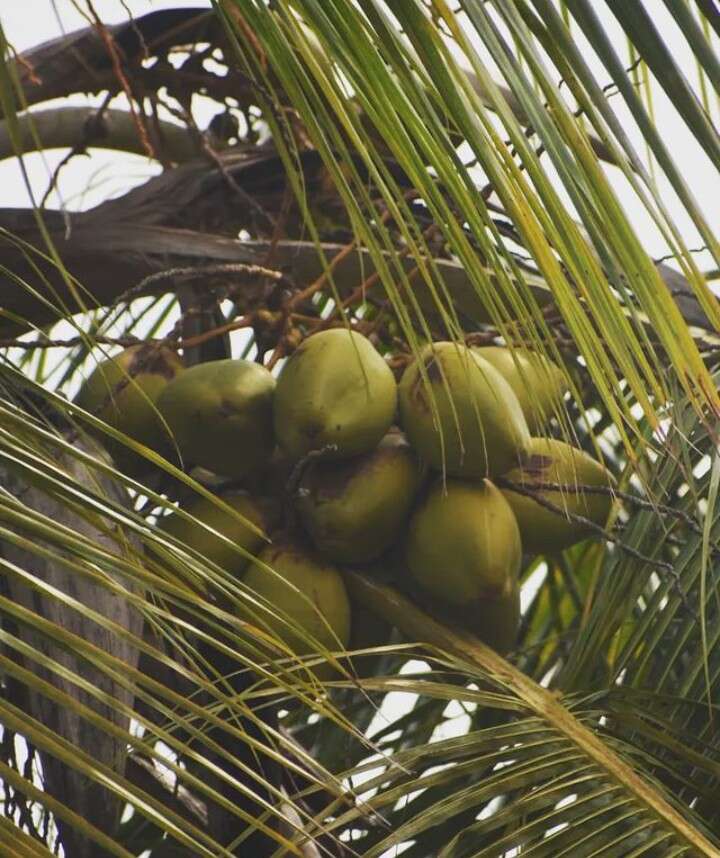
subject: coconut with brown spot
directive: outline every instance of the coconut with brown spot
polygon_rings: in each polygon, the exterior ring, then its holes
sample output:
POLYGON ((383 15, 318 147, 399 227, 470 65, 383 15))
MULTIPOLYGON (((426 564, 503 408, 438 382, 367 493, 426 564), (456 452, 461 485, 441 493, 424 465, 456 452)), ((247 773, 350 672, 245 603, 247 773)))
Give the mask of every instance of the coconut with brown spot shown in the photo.
POLYGON ((605 527, 613 501, 610 494, 584 492, 578 486, 588 486, 608 490, 615 484, 614 478, 604 466, 583 451, 559 440, 544 438, 532 438, 528 448, 528 455, 523 464, 506 475, 506 479, 530 491, 537 491, 538 496, 547 500, 560 509, 557 513, 536 502, 533 498, 508 489, 502 491, 513 510, 519 525, 524 551, 532 554, 557 552, 585 539, 593 533, 592 529, 571 516, 580 516, 601 527, 605 527), (533 489, 536 484, 558 484, 562 490, 533 489))
MULTIPOLYGON (((149 343, 129 347, 118 354, 99 363, 80 388, 75 400, 79 406, 134 440, 167 457, 171 450, 170 438, 156 404, 164 389, 184 371, 184 364, 174 351, 149 343)), ((148 461, 121 442, 103 434, 103 443, 120 469, 133 475, 140 475, 151 467, 148 461)))
POLYGON ((375 450, 344 462, 319 461, 310 465, 299 487, 297 506, 301 519, 315 546, 323 555, 338 562, 358 564, 367 563, 382 555, 397 537, 408 516, 423 477, 423 470, 416 456, 399 430, 388 433, 375 450))
POLYGON ((452 342, 431 343, 421 352, 420 357, 406 368, 399 386, 399 396, 401 423, 411 444, 432 468, 453 476, 479 478, 501 474, 520 462, 530 435, 521 407, 510 385, 492 365, 463 345, 452 342))

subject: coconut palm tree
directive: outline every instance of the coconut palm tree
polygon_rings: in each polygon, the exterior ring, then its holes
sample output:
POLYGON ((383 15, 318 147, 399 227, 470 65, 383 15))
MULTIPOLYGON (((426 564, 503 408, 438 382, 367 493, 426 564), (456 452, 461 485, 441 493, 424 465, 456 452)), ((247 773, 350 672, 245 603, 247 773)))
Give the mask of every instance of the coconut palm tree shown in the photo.
MULTIPOLYGON (((719 462, 717 449, 720 308, 711 287, 720 265, 720 245, 653 110, 653 94, 671 103, 675 122, 718 178, 719 11, 709 0, 457 0, 214 0, 211 8, 161 9, 111 24, 86 0, 87 27, 17 55, 0 30, 0 156, 25 171, 24 152, 64 151, 46 194, 27 208, 0 208, 0 415, 0 705, 3 856, 135 856, 405 856, 409 858, 720 855, 720 739, 719 462), (187 503, 198 496, 240 524, 254 526, 221 498, 235 484, 126 435, 108 417, 107 400, 92 409, 72 401, 82 381, 105 359, 134 344, 179 352, 186 366, 244 356, 276 372, 310 334, 344 324, 368 336, 398 377, 428 340, 532 349, 561 366, 568 392, 547 431, 593 454, 614 474, 611 520, 565 551, 522 556, 522 617, 510 652, 502 656, 456 616, 421 597, 407 576, 401 546, 370 567, 343 568, 355 629, 348 645, 323 643, 188 538, 195 529, 213 536, 187 503), (89 208, 48 205, 70 159, 102 148, 140 155, 158 165, 153 177, 89 208), (696 60, 696 71, 682 68, 657 24, 662 19, 696 60), (646 242, 650 232, 666 251, 654 260, 646 242), (302 657, 278 629, 303 637, 302 657)), ((288 528, 306 460, 289 467, 280 461, 240 482, 252 490, 274 493, 288 528)), ((137 408, 147 404, 141 361, 107 395, 131 388, 137 408)), ((250 562, 273 533, 259 529, 252 549, 224 540, 225 553, 250 562)), ((526 490, 532 500, 552 490, 539 482, 526 490)))

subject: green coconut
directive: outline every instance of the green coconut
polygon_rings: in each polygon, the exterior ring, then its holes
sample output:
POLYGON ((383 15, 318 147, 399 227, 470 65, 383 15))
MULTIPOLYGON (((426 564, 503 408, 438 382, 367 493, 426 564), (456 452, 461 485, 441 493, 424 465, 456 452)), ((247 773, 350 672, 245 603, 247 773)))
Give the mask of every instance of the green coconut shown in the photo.
POLYGON ((269 504, 240 491, 234 491, 223 495, 219 498, 238 514, 241 519, 224 510, 207 498, 197 498, 183 509, 206 526, 218 532, 221 536, 214 535, 199 524, 192 523, 175 512, 164 519, 161 526, 166 533, 177 538, 196 551, 231 574, 239 576, 248 565, 249 558, 243 555, 243 551, 254 555, 266 541, 263 536, 270 528, 273 516, 269 504), (221 537, 225 537, 232 545, 224 541, 221 537))
POLYGON ((611 488, 615 481, 605 467, 583 451, 559 440, 543 438, 531 438, 527 459, 523 464, 506 475, 507 480, 532 490, 534 483, 554 483, 567 487, 562 490, 538 490, 538 495, 560 508, 561 512, 555 512, 544 507, 528 496, 509 490, 503 492, 514 512, 520 528, 524 551, 528 553, 548 553, 560 551, 590 536, 593 530, 567 515, 579 515, 602 527, 606 524, 611 509, 612 497, 607 494, 592 494, 579 490, 576 486, 611 488))
POLYGON ((158 407, 171 429, 185 465, 196 465, 225 476, 241 478, 269 460, 275 445, 272 421, 273 400, 275 381, 271 373, 263 366, 248 360, 225 359, 197 365, 187 370, 164 389, 158 401, 158 407))
POLYGON ((351 601, 352 627, 348 649, 367 649, 384 646, 388 644, 392 635, 393 628, 392 624, 374 612, 357 602, 351 601))
POLYGON ((450 342, 432 343, 422 351, 420 359, 407 366, 399 386, 399 397, 401 422, 411 444, 431 467, 453 476, 480 478, 502 474, 521 461, 530 436, 529 430, 519 402, 510 385, 491 364, 462 345, 450 342))
POLYGON ((474 605, 471 612, 466 612, 463 624, 482 641, 499 653, 504 655, 513 649, 517 641, 517 637, 520 620, 520 587, 516 581, 514 586, 507 592, 495 599, 484 599, 474 605))
MULTIPOLYGON (((265 631, 269 631, 286 644, 291 651, 299 656, 312 654, 323 650, 337 651, 348 646, 351 630, 351 607, 343 579, 336 567, 314 554, 294 545, 280 544, 266 547, 260 554, 257 562, 250 566, 243 581, 260 599, 260 603, 248 607, 245 618, 265 631), (318 642, 319 648, 301 634, 300 630, 318 642), (278 574, 273 574, 260 564, 265 564, 278 574), (262 607, 262 599, 267 601, 269 608, 262 607)), ((326 677, 332 674, 332 668, 328 665, 316 671, 317 675, 326 677)))
POLYGON ((568 389, 567 381, 561 370, 551 361, 543 355, 520 349, 511 350, 507 348, 494 347, 473 348, 474 353, 489 362, 508 382, 516 395, 531 431, 541 431, 561 405, 564 396, 568 389))
POLYGON ((280 445, 292 458, 298 459, 315 450, 325 450, 328 458, 343 459, 367 452, 375 447, 390 427, 396 411, 397 387, 392 371, 368 339, 356 332, 338 328, 317 333, 305 340, 286 362, 280 375, 275 398, 275 431, 280 445))
POLYGON ((501 598, 510 593, 516 582, 521 562, 522 550, 518 526, 510 506, 499 489, 487 480, 476 483, 458 480, 438 480, 430 489, 410 519, 406 545, 406 562, 409 573, 420 589, 443 605, 460 607, 463 611, 472 610, 483 600, 501 598))
POLYGON ((244 476, 241 482, 243 488, 252 494, 279 498, 285 495, 287 487, 297 463, 293 461, 277 447, 268 461, 264 462, 244 476))
MULTIPOLYGON (((151 344, 142 344, 129 347, 115 356, 99 363, 80 388, 75 400, 78 405, 129 437, 166 456, 170 453, 170 439, 156 404, 164 389, 184 371, 183 361, 172 350, 151 344)), ((124 445, 105 435, 104 443, 120 469, 137 475, 150 467, 147 461, 124 445)))
POLYGON ((303 524, 318 551, 332 560, 347 563, 367 563, 382 555, 395 539, 407 518, 422 479, 422 469, 415 454, 399 432, 390 432, 375 450, 349 460, 336 462, 322 460, 310 465, 300 485, 297 506, 303 524))
MULTIPOLYGON (((393 631, 392 624, 357 602, 351 600, 352 626, 350 640, 347 648, 352 651, 369 649, 386 646, 390 643, 393 631)), ((352 660, 354 672, 362 676, 371 676, 376 674, 383 654, 367 654, 354 656, 352 660)))

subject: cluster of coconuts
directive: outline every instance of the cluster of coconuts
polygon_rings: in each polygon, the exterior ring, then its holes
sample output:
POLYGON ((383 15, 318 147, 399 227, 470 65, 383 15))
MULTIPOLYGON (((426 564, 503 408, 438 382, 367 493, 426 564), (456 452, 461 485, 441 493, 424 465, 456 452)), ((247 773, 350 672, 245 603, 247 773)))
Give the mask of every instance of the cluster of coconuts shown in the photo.
MULTIPOLYGON (((220 497, 237 516, 204 498, 189 503, 184 510, 226 539, 222 539, 175 513, 162 522, 166 531, 243 581, 257 596, 254 615, 298 656, 315 651, 315 640, 330 650, 386 644, 389 631, 351 607, 341 571, 345 566, 371 570, 390 565, 408 571, 407 587, 434 610, 447 613, 501 652, 513 647, 520 613, 518 577, 523 554, 557 552, 587 537, 590 532, 578 516, 603 527, 610 511, 610 494, 586 492, 577 486, 611 487, 613 478, 601 464, 579 449, 540 435, 565 395, 564 376, 549 360, 533 353, 494 347, 474 348, 451 342, 430 343, 405 370, 399 382, 370 341, 358 332, 337 328, 309 335, 285 363, 277 380, 263 365, 245 360, 220 360, 185 368, 175 354, 154 344, 137 345, 98 365, 77 396, 77 403, 126 435, 170 458, 232 479, 233 489, 220 497), (293 526, 277 530, 278 496, 285 488, 263 475, 278 456, 298 481, 292 488, 293 526), (491 480, 504 476, 507 485, 559 484, 560 488, 540 488, 535 496, 550 502, 556 510, 541 505, 531 496, 496 486, 491 480), (271 533, 270 546, 261 533, 271 533)), ((139 457, 122 444, 112 445, 121 467, 139 468, 139 457)))

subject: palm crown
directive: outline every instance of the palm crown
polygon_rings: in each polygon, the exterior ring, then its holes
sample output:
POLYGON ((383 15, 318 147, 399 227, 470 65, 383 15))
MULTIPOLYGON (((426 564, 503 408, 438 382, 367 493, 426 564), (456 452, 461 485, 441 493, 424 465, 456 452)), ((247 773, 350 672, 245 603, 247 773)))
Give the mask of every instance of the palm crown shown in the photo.
MULTIPOLYGON (((163 9, 111 26, 88 4, 89 27, 16 56, 2 33, 0 153, 6 158, 65 146, 48 200, 68 158, 95 146, 147 155, 163 169, 139 186, 80 212, 34 205, 0 211, 3 345, 0 444, 2 737, 0 842, 9 855, 47 855, 61 839, 66 855, 345 855, 459 858, 463 856, 719 855, 717 699, 720 626, 717 592, 717 334, 720 310, 710 285, 720 265, 720 246, 651 107, 661 91, 717 179, 718 17, 712 3, 657 2, 696 60, 698 87, 691 84, 654 20, 652 3, 527 0, 392 2, 225 0, 208 9, 163 9), (303 585, 288 600, 250 585, 287 561, 265 547, 279 519, 298 529, 322 467, 337 475, 338 433, 283 460, 262 431, 235 474, 213 474, 215 459, 186 461, 182 422, 175 427, 146 371, 122 369, 109 392, 156 421, 154 441, 125 431, 103 399, 71 401, 102 360, 139 345, 207 367, 232 356, 265 365, 267 391, 313 335, 349 327, 362 336, 393 385, 433 341, 469 350, 498 345, 556 367, 536 388, 523 372, 517 394, 532 403, 556 382, 542 431, 604 463, 594 488, 604 512, 588 522, 588 505, 571 516, 581 538, 518 555, 519 629, 503 647, 423 593, 399 550, 343 567, 339 585, 352 607, 354 632, 317 614, 304 626, 294 609, 312 607, 303 585), (667 251, 664 260, 652 259, 630 214, 631 200, 667 251), (267 507, 229 500, 237 488, 274 496, 267 507), (87 91, 100 94, 92 104, 31 107, 87 91)), ((448 374, 417 371, 435 418, 449 390, 448 374)), ((372 372, 338 356, 326 372, 371 388, 372 372)), ((528 498, 556 498, 554 471, 535 469, 528 498)), ((279 433, 312 409, 289 396, 279 433)), ((415 476, 406 477, 390 506, 414 502, 415 476)), ((505 467, 497 482, 505 493, 524 489, 505 467)), ((227 395, 223 417, 249 407, 227 395)), ((190 391, 198 404, 215 381, 190 391)), ((352 454, 370 455, 387 424, 373 441, 352 454)))

